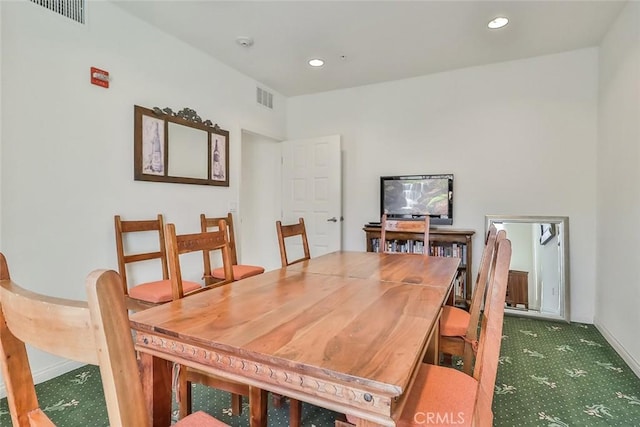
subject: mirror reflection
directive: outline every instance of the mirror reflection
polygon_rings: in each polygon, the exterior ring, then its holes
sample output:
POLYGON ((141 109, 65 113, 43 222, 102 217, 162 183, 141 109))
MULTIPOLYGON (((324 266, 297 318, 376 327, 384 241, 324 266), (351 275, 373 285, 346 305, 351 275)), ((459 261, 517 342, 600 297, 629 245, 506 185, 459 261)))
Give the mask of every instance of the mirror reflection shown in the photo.
POLYGON ((169 176, 195 178, 204 179, 208 179, 208 166, 207 162, 208 152, 208 135, 206 131, 185 126, 173 123, 168 123, 168 128, 169 136, 168 141, 169 159, 168 170, 169 176))
POLYGON ((486 228, 494 224, 498 230, 504 229, 512 244, 513 251, 509 274, 505 313, 533 317, 542 317, 552 319, 569 321, 569 276, 568 217, 536 216, 503 216, 491 215, 486 217, 486 228))

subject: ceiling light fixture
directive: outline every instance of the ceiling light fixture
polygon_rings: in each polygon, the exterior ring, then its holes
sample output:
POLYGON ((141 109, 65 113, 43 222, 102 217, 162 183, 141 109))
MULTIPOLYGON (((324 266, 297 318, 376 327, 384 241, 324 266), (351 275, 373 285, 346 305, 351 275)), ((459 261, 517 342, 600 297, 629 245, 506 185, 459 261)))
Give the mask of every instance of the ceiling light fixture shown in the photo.
POLYGON ((508 24, 509 20, 508 18, 504 17, 496 17, 488 23, 488 28, 493 29, 497 29, 502 28, 508 24))
POLYGON ((308 64, 313 67, 320 67, 324 65, 324 60, 317 58, 315 58, 308 61, 308 64))
POLYGON ((236 42, 241 46, 246 48, 250 47, 254 44, 254 40, 250 37, 245 37, 241 36, 236 38, 236 42))

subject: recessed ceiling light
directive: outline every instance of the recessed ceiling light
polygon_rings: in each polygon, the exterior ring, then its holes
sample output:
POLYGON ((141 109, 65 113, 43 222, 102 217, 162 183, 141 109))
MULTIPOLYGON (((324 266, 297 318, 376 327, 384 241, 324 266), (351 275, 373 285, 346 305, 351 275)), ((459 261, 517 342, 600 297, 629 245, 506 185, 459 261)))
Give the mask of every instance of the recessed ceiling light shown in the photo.
POLYGON ((315 58, 308 61, 309 65, 313 67, 320 67, 324 65, 324 61, 323 60, 318 58, 315 58))
POLYGON ((507 25, 509 21, 509 19, 505 17, 496 17, 488 23, 488 28, 493 29, 498 29, 503 27, 507 25))

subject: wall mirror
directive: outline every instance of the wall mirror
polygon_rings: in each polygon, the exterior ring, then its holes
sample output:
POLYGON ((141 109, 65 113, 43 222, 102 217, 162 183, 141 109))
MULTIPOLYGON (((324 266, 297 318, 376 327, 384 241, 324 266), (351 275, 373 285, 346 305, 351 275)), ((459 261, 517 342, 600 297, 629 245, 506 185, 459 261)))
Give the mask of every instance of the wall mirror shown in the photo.
POLYGON ((544 318, 570 322, 569 305, 569 217, 549 216, 513 216, 487 215, 486 220, 486 231, 492 223, 498 230, 504 229, 512 244, 512 257, 510 266, 505 313, 529 317, 544 318))
POLYGON ((169 108, 162 109, 157 108, 151 109, 135 106, 134 111, 134 180, 225 186, 229 186, 229 133, 208 120, 204 121, 192 110, 187 108, 175 113, 169 108))

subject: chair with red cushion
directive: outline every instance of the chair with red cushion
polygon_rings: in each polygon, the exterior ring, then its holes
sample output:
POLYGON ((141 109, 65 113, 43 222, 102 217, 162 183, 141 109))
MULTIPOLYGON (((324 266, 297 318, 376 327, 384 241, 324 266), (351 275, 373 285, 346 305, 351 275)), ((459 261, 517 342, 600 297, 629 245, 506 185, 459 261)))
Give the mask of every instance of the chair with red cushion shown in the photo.
POLYGON ((511 245, 509 240, 503 239, 498 243, 495 265, 492 273, 483 314, 478 353, 472 377, 456 369, 426 364, 422 364, 397 425, 404 427, 422 425, 415 415, 419 413, 428 413, 449 414, 456 417, 450 424, 463 425, 485 426, 489 427, 493 425, 492 404, 500 351, 506 290, 511 253, 511 245))
MULTIPOLYGON (((27 345, 70 360, 99 366, 109 421, 111 426, 146 426, 151 424, 151 418, 147 408, 138 369, 121 279, 115 271, 98 270, 91 273, 86 282, 88 302, 49 297, 29 291, 11 281, 5 257, 0 252, 0 364, 7 391, 7 402, 13 426, 55 426, 39 405, 26 349, 27 345)), ((180 427, 221 427, 227 425, 203 412, 198 412, 174 425, 180 427)))
MULTIPOLYGON (((115 227, 116 247, 118 262, 118 269, 122 280, 124 293, 129 309, 137 311, 171 301, 173 297, 171 283, 169 277, 165 245, 163 216, 159 213, 156 219, 142 220, 122 220, 119 215, 114 216, 115 227), (128 281, 127 266, 129 264, 153 261, 160 264, 160 279, 131 285, 128 281), (147 251, 135 250, 125 250, 139 242, 146 242, 145 238, 152 238, 157 239, 158 245, 151 248, 147 251), (156 233, 157 237, 151 236, 156 233), (135 236, 138 240, 134 241, 135 236)), ((185 294, 202 288, 200 283, 184 281, 183 287, 185 294)))
POLYGON ((440 329, 439 350, 442 354, 463 356, 463 370, 471 376, 474 353, 477 349, 478 325, 483 304, 485 300, 486 287, 494 257, 494 252, 499 242, 506 238, 506 232, 502 230, 498 232, 492 224, 488 232, 474 289, 469 311, 454 306, 444 306, 440 322, 440 329))
MULTIPOLYGON (((223 269, 225 273, 225 279, 194 292, 205 291, 210 288, 226 285, 234 281, 231 265, 231 251, 227 237, 225 220, 221 219, 218 225, 218 230, 215 231, 177 235, 174 224, 166 224, 165 229, 167 249, 167 256, 174 297, 176 300, 184 297, 186 293, 182 291, 183 278, 183 269, 181 263, 181 256, 190 253, 220 251, 223 263, 223 269)), ((242 396, 249 396, 249 386, 225 379, 194 368, 181 366, 178 373, 178 387, 176 393, 179 397, 179 417, 184 417, 191 413, 192 407, 192 383, 194 382, 231 393, 232 403, 232 414, 239 415, 242 411, 242 396)))
MULTIPOLYGON (((405 427, 415 427, 429 425, 446 425, 492 427, 493 423, 492 404, 500 350, 508 273, 511 256, 511 245, 509 240, 503 239, 498 245, 495 266, 491 275, 482 322, 477 360, 472 376, 453 368, 427 364, 421 364, 412 387, 408 392, 402 411, 397 417, 396 426, 405 427)), ((358 421, 355 417, 347 416, 349 422, 354 424, 358 421)), ((336 420, 336 426, 350 425, 336 420)))
MULTIPOLYGON (((256 275, 261 274, 265 271, 264 267, 245 264, 238 264, 236 243, 232 213, 230 211, 226 217, 208 217, 204 214, 200 214, 201 232, 207 232, 217 228, 220 220, 225 220, 226 224, 227 236, 231 251, 231 260, 234 280, 239 280, 256 275)), ((211 261, 208 253, 204 255, 205 274, 204 272, 205 283, 208 285, 225 279, 224 269, 222 267, 213 269, 211 267, 211 261)))

